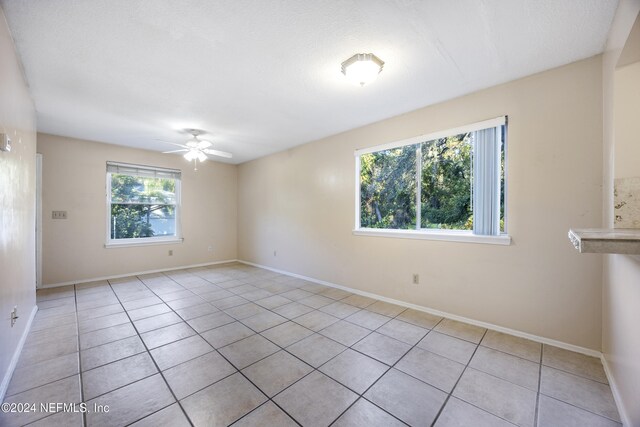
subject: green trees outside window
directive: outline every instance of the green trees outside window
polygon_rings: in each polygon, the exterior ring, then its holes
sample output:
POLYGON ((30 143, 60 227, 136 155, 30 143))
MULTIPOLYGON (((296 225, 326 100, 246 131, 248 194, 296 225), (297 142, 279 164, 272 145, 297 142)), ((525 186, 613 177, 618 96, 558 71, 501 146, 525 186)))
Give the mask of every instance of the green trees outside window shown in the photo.
POLYGON ((472 153, 471 134, 467 133, 423 143, 421 149, 422 154, 421 199, 421 228, 427 228, 456 229, 469 230, 473 227, 472 195, 472 153))
POLYGON ((373 153, 366 154, 361 156, 360 186, 361 194, 361 227, 370 228, 405 229, 415 228, 416 220, 416 145, 401 147, 373 153))
POLYGON ((176 236, 176 179, 134 176, 123 174, 111 173, 110 180, 111 185, 110 226, 110 235, 111 239, 147 238, 157 236, 176 236))
MULTIPOLYGON (((360 227, 379 229, 432 229, 473 230, 474 166, 474 139, 477 132, 467 132, 413 144, 361 154, 359 175, 360 183, 360 227)), ((504 135, 505 126, 500 126, 501 131, 497 136, 503 141, 499 147, 499 159, 500 186, 498 197, 500 197, 500 230, 504 230, 504 135)))

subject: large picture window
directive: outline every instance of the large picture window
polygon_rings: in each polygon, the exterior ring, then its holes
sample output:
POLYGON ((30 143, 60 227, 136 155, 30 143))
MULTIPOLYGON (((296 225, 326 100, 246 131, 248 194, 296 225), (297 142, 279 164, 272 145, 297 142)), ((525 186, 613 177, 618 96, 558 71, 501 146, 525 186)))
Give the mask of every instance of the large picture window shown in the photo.
MULTIPOLYGON (((505 162, 506 116, 446 131, 356 151, 357 190, 356 234, 368 234, 391 235, 424 238, 436 236, 487 236, 502 237, 502 243, 506 243, 505 216, 505 162)), ((466 240, 462 238, 449 239, 445 240, 466 240)))
POLYGON ((179 240, 180 181, 181 175, 180 170, 175 170, 108 162, 107 167, 107 200, 108 218, 107 241, 108 245, 148 243, 174 241, 179 240))

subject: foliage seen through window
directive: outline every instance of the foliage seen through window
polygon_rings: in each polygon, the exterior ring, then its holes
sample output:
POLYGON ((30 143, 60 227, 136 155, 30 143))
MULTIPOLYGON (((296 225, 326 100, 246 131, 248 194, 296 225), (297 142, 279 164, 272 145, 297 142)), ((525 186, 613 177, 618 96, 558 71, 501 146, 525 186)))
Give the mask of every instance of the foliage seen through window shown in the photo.
MULTIPOLYGON (((482 209, 497 211, 494 218, 499 217, 499 231, 504 231, 504 149, 505 125, 478 130, 378 151, 368 152, 359 155, 360 165, 359 177, 360 181, 360 227, 379 229, 433 229, 474 230, 474 184, 474 160, 474 147, 477 137, 490 135, 495 144, 489 154, 497 161, 486 166, 478 158, 475 163, 484 176, 493 176, 497 187, 483 190, 491 192, 499 199, 494 208, 488 205, 482 209)), ((484 138, 481 143, 488 144, 484 138)))
POLYGON ((145 238, 159 236, 176 236, 176 179, 143 177, 111 173, 111 227, 110 234, 112 239, 145 238))

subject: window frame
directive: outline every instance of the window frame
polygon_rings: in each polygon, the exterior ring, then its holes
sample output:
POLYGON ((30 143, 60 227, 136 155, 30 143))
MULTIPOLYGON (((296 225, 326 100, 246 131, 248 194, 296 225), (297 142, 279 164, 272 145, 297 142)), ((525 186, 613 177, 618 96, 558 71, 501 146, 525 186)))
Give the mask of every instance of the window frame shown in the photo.
MULTIPOLYGON (((421 228, 421 209, 416 208, 416 229, 382 229, 361 227, 361 155, 404 147, 410 145, 417 145, 418 154, 422 143, 428 141, 499 126, 508 126, 508 116, 505 115, 491 119, 432 133, 401 140, 355 150, 355 228, 351 231, 353 235, 431 240, 494 244, 499 245, 511 245, 511 237, 507 231, 507 172, 507 131, 505 131, 502 152, 504 159, 504 228, 499 235, 484 235, 474 234, 472 230, 433 229, 421 228)), ((417 197, 420 197, 421 185, 421 173, 422 166, 421 162, 417 160, 416 169, 416 177, 417 197)))
POLYGON ((106 233, 105 248, 130 247, 182 243, 184 240, 182 236, 181 221, 181 188, 182 174, 181 170, 173 169, 144 165, 132 164, 108 161, 106 169, 106 225, 105 229, 106 233), (125 168, 130 168, 177 174, 180 178, 173 178, 175 182, 175 235, 171 236, 160 236, 118 239, 111 239, 111 214, 112 196, 111 179, 113 172, 109 171, 109 166, 121 166, 125 168))

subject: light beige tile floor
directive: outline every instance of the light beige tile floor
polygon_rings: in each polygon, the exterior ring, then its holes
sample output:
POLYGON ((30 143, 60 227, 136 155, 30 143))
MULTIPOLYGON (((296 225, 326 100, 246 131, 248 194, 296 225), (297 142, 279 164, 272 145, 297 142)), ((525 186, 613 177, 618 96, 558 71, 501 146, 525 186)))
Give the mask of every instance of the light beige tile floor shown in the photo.
POLYGON ((19 413, 0 413, 0 426, 223 426, 399 426, 403 425, 468 426, 620 426, 620 420, 606 376, 598 359, 410 309, 246 265, 232 264, 207 268, 191 269, 42 290, 37 293, 38 311, 4 402, 12 404, 32 403, 34 411, 19 413), (82 414, 83 403, 89 410, 82 414))

